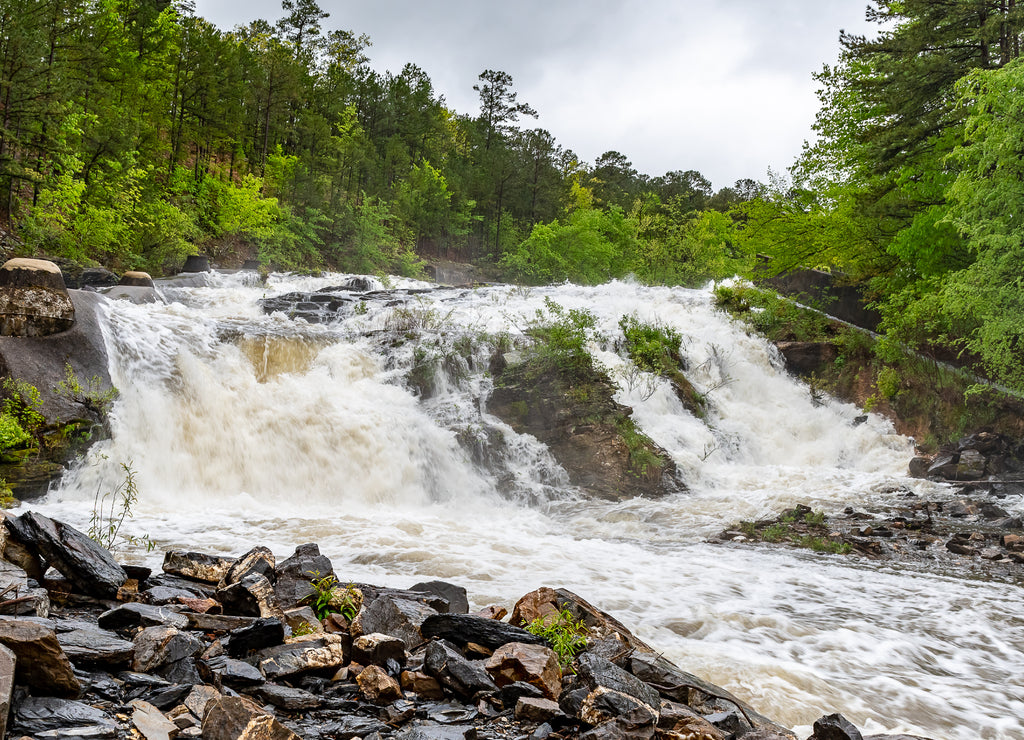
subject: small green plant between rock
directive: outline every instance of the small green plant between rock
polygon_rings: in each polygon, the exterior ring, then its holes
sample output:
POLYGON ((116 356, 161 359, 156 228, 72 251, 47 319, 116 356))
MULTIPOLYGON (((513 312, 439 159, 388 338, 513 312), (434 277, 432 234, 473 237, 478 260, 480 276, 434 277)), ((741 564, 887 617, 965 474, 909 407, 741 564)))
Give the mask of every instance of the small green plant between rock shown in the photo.
POLYGON ((132 461, 120 464, 125 476, 115 489, 102 494, 98 487, 94 500, 88 535, 93 540, 111 552, 123 544, 145 547, 147 551, 152 551, 156 545, 147 534, 139 537, 120 532, 124 522, 134 516, 134 508, 138 501, 138 489, 132 461))
POLYGON ((577 655, 586 648, 588 631, 585 625, 580 621, 575 619, 572 614, 566 607, 557 613, 537 618, 525 626, 526 631, 545 639, 558 657, 559 663, 563 669, 569 666, 577 655))
POLYGON ((350 621, 355 617, 358 611, 360 598, 358 591, 353 583, 349 583, 344 589, 343 593, 338 593, 340 584, 334 574, 329 574, 321 577, 318 571, 312 571, 308 573, 313 577, 310 582, 314 592, 312 596, 312 606, 319 620, 323 620, 333 613, 339 613, 350 621))

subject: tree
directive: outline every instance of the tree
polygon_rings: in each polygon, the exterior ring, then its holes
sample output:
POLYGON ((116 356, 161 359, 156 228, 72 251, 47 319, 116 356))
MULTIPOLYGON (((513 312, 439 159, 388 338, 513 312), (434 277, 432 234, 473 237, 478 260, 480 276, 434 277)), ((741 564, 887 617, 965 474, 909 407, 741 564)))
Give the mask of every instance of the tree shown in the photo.
POLYGON ((505 132, 523 115, 535 118, 539 117, 537 111, 528 104, 517 102, 517 93, 512 90, 512 76, 505 72, 487 69, 478 76, 482 84, 474 85, 473 89, 479 93, 481 109, 479 118, 484 132, 484 150, 489 151, 496 135, 505 132))

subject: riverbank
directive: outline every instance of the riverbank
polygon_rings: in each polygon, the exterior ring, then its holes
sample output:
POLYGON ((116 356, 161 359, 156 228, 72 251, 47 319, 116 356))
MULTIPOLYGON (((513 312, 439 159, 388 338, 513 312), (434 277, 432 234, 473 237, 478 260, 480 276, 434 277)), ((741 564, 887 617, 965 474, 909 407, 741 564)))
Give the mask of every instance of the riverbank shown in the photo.
MULTIPOLYGON (((302 545, 280 563, 270 550, 259 545, 236 559, 174 550, 164 554, 162 572, 119 564, 109 552, 69 526, 31 512, 3 521, 2 611, 20 616, 0 618, 0 710, 11 708, 10 733, 43 738, 201 737, 210 740, 397 738, 412 740, 547 738, 681 740, 793 740, 795 735, 720 688, 669 663, 615 619, 570 591, 543 588, 520 597, 511 613, 496 605, 471 615, 465 588, 437 581, 397 589, 347 582, 315 544, 302 545)), ((838 714, 817 721, 813 740, 862 740, 860 732, 838 714)))

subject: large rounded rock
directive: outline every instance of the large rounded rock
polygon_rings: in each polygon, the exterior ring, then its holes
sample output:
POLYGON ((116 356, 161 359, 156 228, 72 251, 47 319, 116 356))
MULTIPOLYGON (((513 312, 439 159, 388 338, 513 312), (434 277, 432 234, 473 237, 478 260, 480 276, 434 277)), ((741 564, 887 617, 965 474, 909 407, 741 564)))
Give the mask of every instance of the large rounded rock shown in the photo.
POLYGON ((154 281, 149 273, 140 271, 128 271, 123 274, 118 284, 119 286, 142 287, 154 288, 154 281))
POLYGON ((187 258, 181 272, 184 273, 194 273, 207 272, 211 270, 209 259, 206 255, 192 255, 187 258))
POLYGON ((7 261, 0 269, 0 335, 20 337, 41 337, 65 331, 74 326, 75 310, 64 283, 63 277, 58 266, 50 261, 20 258, 7 261))

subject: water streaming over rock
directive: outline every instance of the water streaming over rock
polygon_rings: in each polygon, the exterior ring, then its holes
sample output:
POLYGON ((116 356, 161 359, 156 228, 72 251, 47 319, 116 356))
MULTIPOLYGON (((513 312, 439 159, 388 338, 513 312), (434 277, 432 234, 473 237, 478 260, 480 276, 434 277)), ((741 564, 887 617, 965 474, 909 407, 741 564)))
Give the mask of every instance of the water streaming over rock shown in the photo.
MULTIPOLYGON (((644 287, 622 282, 591 288, 568 286, 529 290, 501 286, 382 294, 346 303, 336 321, 316 325, 261 311, 259 299, 338 285, 343 276, 312 278, 273 276, 264 286, 242 276, 210 275, 207 287, 161 289, 169 304, 110 303, 107 329, 114 382, 122 390, 111 420, 113 431, 39 508, 87 528, 97 491, 113 490, 130 462, 141 492, 130 532, 150 534, 158 545, 238 554, 261 542, 285 556, 299 543, 318 541, 342 578, 401 586, 434 577, 464 584, 475 604, 506 603, 541 585, 566 586, 616 615, 682 667, 727 687, 767 714, 804 732, 819 715, 839 711, 867 730, 916 732, 938 738, 1024 738, 1024 625, 1020 585, 955 577, 919 568, 896 570, 857 558, 704 543, 705 538, 740 520, 772 516, 799 502, 833 513, 851 503, 867 508, 890 500, 901 486, 938 498, 949 494, 929 484, 903 478, 913 444, 876 416, 857 425, 858 408, 819 398, 787 376, 771 347, 713 309, 709 291, 644 287), (544 446, 486 413, 488 353, 501 335, 517 336, 547 300, 593 311, 607 341, 591 349, 621 384, 617 400, 632 407, 637 424, 673 456, 691 491, 656 500, 594 501, 573 488, 544 446), (709 402, 706 421, 687 413, 667 383, 634 370, 613 348, 623 315, 664 323, 682 333, 689 378, 709 402)), ((426 284, 397 281, 397 288, 424 289, 426 284)))

